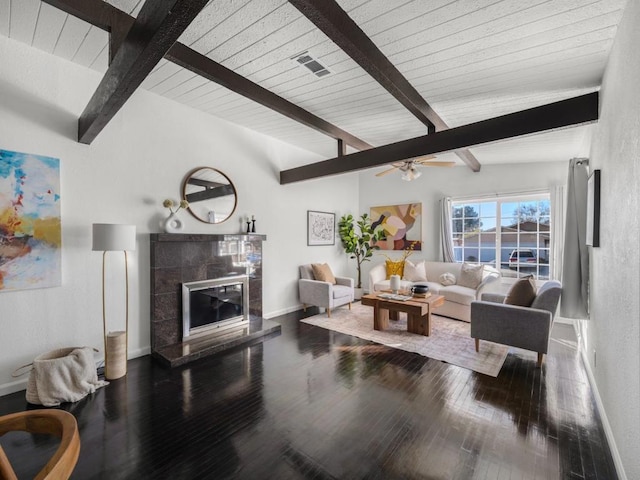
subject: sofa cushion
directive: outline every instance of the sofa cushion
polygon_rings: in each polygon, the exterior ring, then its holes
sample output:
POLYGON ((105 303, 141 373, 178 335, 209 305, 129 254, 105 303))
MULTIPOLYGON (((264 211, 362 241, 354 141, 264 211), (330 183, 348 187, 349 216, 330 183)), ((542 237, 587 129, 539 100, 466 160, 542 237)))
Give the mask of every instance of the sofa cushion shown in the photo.
POLYGON ((475 264, 463 263, 460 274, 457 280, 457 285, 474 289, 476 289, 482 281, 482 277, 483 273, 484 265, 480 264, 475 264))
POLYGON ((311 265, 313 270, 314 276, 316 280, 323 281, 333 284, 337 283, 336 282, 335 277, 328 264, 319 264, 315 263, 311 265))
POLYGON ((533 276, 530 276, 520 279, 511 286, 504 301, 504 304, 517 305, 517 306, 530 307, 536 296, 536 288, 533 276))
POLYGON ((425 271, 425 264, 424 260, 414 265, 410 260, 406 260, 404 266, 404 275, 403 279, 408 281, 415 282, 425 282, 428 280, 425 271))
POLYGON ((428 278, 434 280, 439 278, 443 273, 447 272, 453 274, 456 278, 459 277, 462 263, 448 262, 426 261, 425 264, 425 272, 428 278))
POLYGON ((353 291, 354 290, 350 287, 343 285, 334 285, 332 289, 333 293, 333 298, 336 299, 345 297, 350 296, 353 291))
POLYGON ((439 292, 440 295, 444 296, 445 300, 447 301, 464 305, 470 305, 475 299, 475 290, 470 288, 458 285, 452 285, 450 286, 441 286, 439 292))
POLYGON ((390 279, 391 275, 399 275, 402 279, 404 271, 404 261, 397 261, 385 260, 386 272, 386 280, 390 279))
POLYGON ((452 273, 446 272, 439 276, 439 281, 441 285, 446 286, 455 285, 456 283, 456 277, 452 273))

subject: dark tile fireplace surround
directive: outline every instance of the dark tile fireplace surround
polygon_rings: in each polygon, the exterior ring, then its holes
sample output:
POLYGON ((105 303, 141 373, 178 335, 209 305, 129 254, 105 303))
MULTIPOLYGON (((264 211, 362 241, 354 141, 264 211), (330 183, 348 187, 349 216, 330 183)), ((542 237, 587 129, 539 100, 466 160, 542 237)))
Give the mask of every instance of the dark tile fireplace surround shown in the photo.
POLYGON ((250 234, 150 234, 151 276, 151 355, 164 365, 175 367, 244 343, 255 341, 280 332, 280 325, 262 317, 262 242, 266 240, 266 235, 250 234), (249 308, 250 320, 248 325, 226 329, 209 335, 182 342, 182 283, 218 278, 246 274, 249 278, 249 308))

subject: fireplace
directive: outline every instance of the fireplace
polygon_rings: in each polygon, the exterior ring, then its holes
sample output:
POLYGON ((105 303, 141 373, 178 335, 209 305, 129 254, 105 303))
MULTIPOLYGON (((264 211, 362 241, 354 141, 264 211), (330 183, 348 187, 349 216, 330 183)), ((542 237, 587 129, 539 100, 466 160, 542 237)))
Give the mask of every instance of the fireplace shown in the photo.
POLYGON ((183 340, 190 337, 212 333, 218 330, 232 327, 241 326, 249 322, 249 279, 247 275, 240 275, 199 281, 182 283, 182 310, 183 340))
POLYGON ((266 238, 264 234, 154 234, 150 235, 151 299, 151 351, 153 358, 166 366, 175 367, 249 343, 262 341, 280 333, 281 328, 278 323, 262 318, 262 245, 266 238), (196 318, 185 335, 183 323, 183 307, 186 303, 189 309, 190 318, 196 318), (183 284, 191 288, 188 301, 183 302, 183 284), (194 307, 203 308, 205 313, 194 313, 194 307), (204 323, 213 323, 211 329, 205 328, 204 323), (216 307, 219 313, 211 313, 210 309, 216 307), (213 322, 202 320, 213 316, 213 322), (192 295, 197 299, 192 302, 192 295))

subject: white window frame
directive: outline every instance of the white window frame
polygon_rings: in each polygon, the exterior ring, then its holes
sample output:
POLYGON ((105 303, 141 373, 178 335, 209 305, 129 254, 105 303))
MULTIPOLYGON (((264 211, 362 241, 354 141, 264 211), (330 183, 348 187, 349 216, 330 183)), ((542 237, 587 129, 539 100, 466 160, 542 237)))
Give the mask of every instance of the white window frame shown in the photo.
MULTIPOLYGON (((554 255, 552 238, 554 234, 553 229, 554 229, 553 220, 551 213, 551 192, 547 190, 531 193, 524 192, 520 193, 498 194, 489 196, 473 197, 460 197, 451 199, 451 221, 452 245, 455 232, 454 222, 456 219, 454 216, 454 209, 461 206, 492 202, 496 203, 496 212, 495 251, 496 255, 495 264, 495 268, 501 271, 502 233, 501 229, 502 211, 501 205, 504 203, 525 202, 544 200, 548 201, 550 205, 549 220, 549 235, 550 237, 549 248, 548 278, 551 278, 554 266, 553 263, 554 255)), ((524 273, 529 275, 529 272, 524 272, 517 270, 514 278, 503 278, 503 282, 510 283, 515 280, 524 273)), ((455 262, 462 263, 465 261, 464 256, 464 244, 461 251, 463 251, 462 260, 455 262)), ((538 268, 534 275, 537 281, 540 264, 538 260, 538 268)), ((478 212, 479 218, 481 220, 480 212, 478 212)), ((482 263, 479 257, 478 262, 482 263)), ((459 247, 454 247, 454 251, 459 247)), ((537 250, 541 247, 538 245, 537 250)))

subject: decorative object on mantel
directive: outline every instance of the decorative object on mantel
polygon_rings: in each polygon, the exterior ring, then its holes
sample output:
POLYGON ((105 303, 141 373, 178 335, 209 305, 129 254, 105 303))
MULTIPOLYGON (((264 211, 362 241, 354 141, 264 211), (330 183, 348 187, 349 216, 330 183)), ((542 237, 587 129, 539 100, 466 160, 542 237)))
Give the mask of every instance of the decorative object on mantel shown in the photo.
POLYGON ((165 199, 163 202, 163 206, 169 209, 170 213, 168 217, 162 222, 162 227, 166 233, 180 233, 184 229, 184 225, 182 221, 178 218, 177 214, 180 209, 186 209, 190 206, 186 200, 182 200, 178 203, 176 203, 170 199, 165 199), (174 211, 173 207, 177 207, 174 211))
POLYGON ((104 371, 106 380, 117 379, 127 374, 128 346, 129 293, 128 270, 128 260, 127 251, 135 251, 136 243, 136 225, 104 224, 93 224, 93 251, 103 251, 102 274, 102 306, 105 366, 104 371), (124 251, 125 279, 125 331, 107 332, 105 293, 105 273, 106 255, 108 251, 124 251))
POLYGON ((254 233, 256 232, 255 228, 255 224, 256 220, 255 219, 255 215, 251 215, 251 217, 247 216, 246 219, 247 228, 246 229, 246 233, 254 233))
POLYGON ((188 211, 197 219, 205 223, 216 224, 224 222, 234 213, 237 203, 236 189, 230 179, 223 173, 216 169, 208 167, 200 167, 188 172, 183 183, 183 198, 189 202, 188 211))
POLYGON ((50 157, 6 150, 0 150, 0 291, 20 290, 58 286, 61 284, 61 245, 60 178, 59 159, 50 157))
POLYGON ((384 238, 384 234, 381 228, 372 226, 368 215, 365 212, 356 223, 352 215, 348 214, 342 216, 339 222, 339 233, 342 244, 345 251, 352 258, 356 260, 357 276, 355 291, 355 298, 358 299, 362 296, 361 266, 363 262, 369 261, 373 254, 373 250, 379 248, 373 244, 384 238), (356 224, 358 228, 356 231, 356 224))

